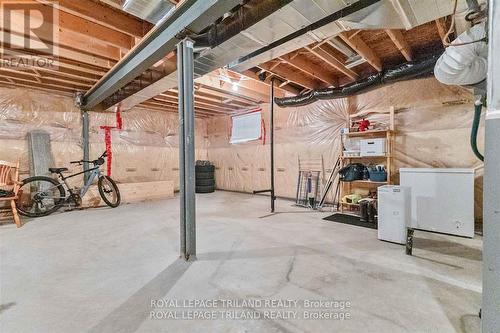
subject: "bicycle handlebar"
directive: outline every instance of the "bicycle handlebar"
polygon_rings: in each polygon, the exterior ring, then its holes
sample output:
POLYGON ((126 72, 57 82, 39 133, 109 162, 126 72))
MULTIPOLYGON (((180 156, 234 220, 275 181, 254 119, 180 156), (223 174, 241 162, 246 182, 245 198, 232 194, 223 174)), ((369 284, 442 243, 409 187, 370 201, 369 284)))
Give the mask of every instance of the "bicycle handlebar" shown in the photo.
POLYGON ((101 161, 100 160, 107 156, 107 152, 105 151, 98 159, 90 161, 91 160, 82 160, 84 159, 77 161, 70 161, 70 164, 77 164, 81 165, 83 163, 91 163, 95 165, 99 165, 103 164, 103 161, 101 164, 101 161))

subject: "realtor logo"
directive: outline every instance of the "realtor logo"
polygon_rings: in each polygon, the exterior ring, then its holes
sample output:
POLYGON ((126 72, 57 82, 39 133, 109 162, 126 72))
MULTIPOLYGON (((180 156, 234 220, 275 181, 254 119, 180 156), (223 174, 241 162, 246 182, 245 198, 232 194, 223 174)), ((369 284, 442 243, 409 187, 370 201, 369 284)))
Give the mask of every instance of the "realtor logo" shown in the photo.
POLYGON ((0 19, 2 23, 2 30, 0 33, 1 57, 0 67, 5 67, 17 69, 30 69, 43 67, 47 68, 56 69, 56 61, 59 54, 58 41, 59 43, 59 18, 56 1, 24 0, 1 0, 0 13, 0 19))

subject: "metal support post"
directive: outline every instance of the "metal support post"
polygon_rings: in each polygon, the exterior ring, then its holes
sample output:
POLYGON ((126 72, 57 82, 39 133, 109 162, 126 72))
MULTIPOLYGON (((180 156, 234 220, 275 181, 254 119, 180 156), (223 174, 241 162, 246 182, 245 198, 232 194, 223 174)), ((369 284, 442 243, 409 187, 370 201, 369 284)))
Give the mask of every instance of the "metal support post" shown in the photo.
POLYGON ((500 22, 500 1, 489 1, 489 35, 488 92, 487 111, 485 125, 484 184, 483 215, 484 219, 483 232, 483 287, 482 310, 482 333, 495 333, 500 332, 500 144, 500 88, 500 51, 500 30, 498 26, 500 22))
POLYGON ((276 198, 275 193, 275 182, 274 175, 275 171, 274 162, 274 78, 272 78, 270 88, 270 141, 271 175, 271 212, 275 212, 275 202, 276 198))
POLYGON ((196 260, 196 230, 195 217, 196 213, 195 200, 195 154, 194 115, 194 70, 193 41, 187 38, 177 44, 177 54, 179 114, 179 147, 180 179, 180 247, 181 257, 186 260, 196 260))
MULTIPOLYGON (((89 140, 89 116, 87 111, 82 111, 82 142, 83 156, 83 160, 87 161, 90 160, 89 155, 90 155, 89 140)), ((83 170, 86 171, 89 169, 89 163, 84 161, 83 166, 83 170)), ((89 175, 87 171, 84 174, 84 183, 86 183, 88 179, 89 175)))
POLYGON ((274 213, 275 209, 275 202, 276 198, 275 194, 274 167, 274 80, 272 77, 270 87, 270 167, 271 171, 270 175, 271 189, 253 191, 253 194, 270 193, 271 201, 271 212, 274 213))

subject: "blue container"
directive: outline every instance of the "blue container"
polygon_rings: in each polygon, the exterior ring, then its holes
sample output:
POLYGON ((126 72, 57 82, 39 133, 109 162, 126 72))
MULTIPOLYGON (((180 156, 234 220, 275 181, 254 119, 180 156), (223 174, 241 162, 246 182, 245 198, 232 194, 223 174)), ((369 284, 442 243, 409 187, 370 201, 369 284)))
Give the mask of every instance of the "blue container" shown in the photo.
POLYGON ((387 179, 387 173, 384 169, 384 171, 379 171, 374 169, 370 169, 369 171, 369 175, 370 181, 377 182, 385 182, 387 179))

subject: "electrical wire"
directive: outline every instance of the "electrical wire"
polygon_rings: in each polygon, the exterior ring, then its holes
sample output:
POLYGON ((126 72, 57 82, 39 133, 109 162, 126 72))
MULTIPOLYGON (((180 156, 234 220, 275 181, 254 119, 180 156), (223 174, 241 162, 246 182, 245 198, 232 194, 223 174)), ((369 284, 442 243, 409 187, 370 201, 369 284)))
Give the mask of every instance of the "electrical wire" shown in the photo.
POLYGON ((448 42, 448 39, 454 30, 455 22, 455 18, 457 10, 458 4, 458 0, 455 0, 453 12, 452 14, 450 27, 448 31, 443 38, 442 42, 445 47, 456 46, 461 46, 468 45, 480 42, 487 42, 487 37, 482 38, 478 40, 462 43, 457 43, 453 44, 453 42, 448 42))

